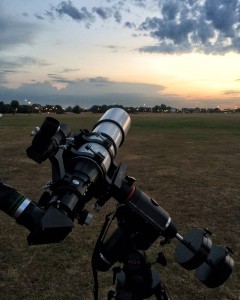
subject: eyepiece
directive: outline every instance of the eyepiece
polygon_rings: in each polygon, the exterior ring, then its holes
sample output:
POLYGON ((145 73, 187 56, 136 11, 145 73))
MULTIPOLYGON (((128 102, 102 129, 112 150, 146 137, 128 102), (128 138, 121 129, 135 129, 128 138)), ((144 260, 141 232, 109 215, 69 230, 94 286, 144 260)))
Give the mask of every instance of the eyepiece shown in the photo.
POLYGON ((20 224, 24 226, 30 230, 32 230, 42 217, 44 215, 45 211, 39 207, 37 205, 35 202, 30 200, 13 188, 5 184, 0 183, 0 209, 10 216, 14 218, 20 224))
POLYGON ((7 214, 15 219, 18 224, 22 225, 28 229, 30 233, 27 239, 29 244, 35 244, 54 243, 62 241, 69 233, 73 228, 73 223, 71 219, 65 214, 63 212, 52 206, 46 209, 39 207, 37 203, 28 199, 13 188, 7 185, 0 182, 0 209, 7 214))
POLYGON ((32 145, 27 148, 26 152, 28 157, 39 163, 40 163, 56 154, 61 144, 65 143, 66 139, 70 134, 70 130, 67 126, 63 124, 61 125, 58 120, 51 117, 47 117, 41 126, 39 131, 37 131, 32 141, 32 145))
POLYGON ((16 191, 16 190, 5 184, 1 183, 0 184, 0 209, 6 213, 10 216, 15 218, 16 219, 19 217, 24 210, 29 204, 30 200, 26 198, 21 194, 16 191))
POLYGON ((57 120, 51 117, 46 117, 43 123, 40 128, 41 132, 45 137, 46 139, 50 138, 54 135, 55 135, 59 128, 60 124, 61 123, 57 120))

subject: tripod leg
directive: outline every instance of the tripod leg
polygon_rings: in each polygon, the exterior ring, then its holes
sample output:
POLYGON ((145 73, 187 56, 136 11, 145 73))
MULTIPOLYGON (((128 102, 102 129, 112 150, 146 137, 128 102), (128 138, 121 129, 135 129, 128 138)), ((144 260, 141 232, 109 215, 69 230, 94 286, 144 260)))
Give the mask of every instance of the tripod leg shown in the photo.
POLYGON ((108 295, 107 300, 109 300, 116 299, 116 292, 112 290, 111 289, 108 293, 108 295))
POLYGON ((163 282, 162 281, 154 288, 153 293, 157 300, 171 300, 171 296, 169 291, 163 282))

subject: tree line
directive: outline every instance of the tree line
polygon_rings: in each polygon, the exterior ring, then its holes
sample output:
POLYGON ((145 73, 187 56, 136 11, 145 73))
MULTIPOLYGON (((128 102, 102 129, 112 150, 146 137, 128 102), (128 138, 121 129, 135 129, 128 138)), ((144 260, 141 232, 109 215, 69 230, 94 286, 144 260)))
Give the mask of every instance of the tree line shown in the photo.
POLYGON ((59 114, 68 113, 79 114, 84 111, 88 111, 94 113, 102 113, 106 112, 109 108, 116 107, 121 108, 125 110, 129 113, 149 112, 156 113, 208 113, 231 112, 240 112, 240 108, 232 109, 228 109, 222 110, 218 107, 214 108, 201 108, 197 106, 194 108, 186 108, 178 109, 168 106, 164 104, 158 105, 153 106, 155 107, 147 107, 146 105, 138 107, 118 105, 94 105, 89 108, 83 108, 78 105, 73 106, 69 106, 66 108, 64 108, 60 105, 52 105, 48 104, 43 106, 37 103, 32 103, 25 100, 28 103, 24 104, 19 104, 19 101, 13 100, 8 104, 6 104, 2 101, 0 101, 0 113, 4 114, 9 113, 13 114, 20 113, 24 114, 24 113, 28 114, 37 113, 35 114, 44 113, 54 113, 59 114))
POLYGON ((143 112, 170 112, 172 108, 163 104, 153 107, 154 108, 144 106, 140 107, 135 107, 131 106, 129 107, 125 107, 122 105, 94 105, 88 109, 80 107, 79 105, 72 106, 68 106, 65 110, 62 106, 58 105, 47 105, 43 106, 37 103, 28 102, 25 104, 21 104, 16 100, 11 100, 10 104, 6 104, 2 101, 0 101, 0 113, 14 113, 12 114, 21 113, 55 113, 59 114, 64 113, 73 113, 78 114, 84 111, 89 111, 95 113, 104 113, 110 108, 114 107, 118 107, 124 109, 130 113, 143 112))

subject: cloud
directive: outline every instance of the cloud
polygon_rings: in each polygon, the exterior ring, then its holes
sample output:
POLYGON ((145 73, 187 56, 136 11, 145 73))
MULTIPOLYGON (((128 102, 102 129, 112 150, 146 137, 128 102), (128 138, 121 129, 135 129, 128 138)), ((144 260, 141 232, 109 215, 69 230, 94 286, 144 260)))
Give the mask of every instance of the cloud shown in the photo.
POLYGON ((105 20, 111 17, 112 15, 112 9, 108 7, 93 7, 92 11, 102 18, 104 20, 105 20))
POLYGON ((18 100, 20 104, 24 104, 24 99, 28 99, 33 103, 38 103, 44 105, 49 104, 67 106, 79 105, 82 107, 90 107, 93 105, 101 105, 105 104, 110 105, 114 103, 129 106, 134 106, 136 107, 145 105, 151 107, 157 105, 164 104, 168 106, 179 108, 188 107, 192 107, 196 105, 200 107, 211 107, 215 108, 219 105, 226 107, 231 107, 238 104, 238 100, 240 92, 239 90, 234 90, 222 91, 226 97, 219 99, 206 99, 201 100, 193 99, 188 97, 184 98, 177 94, 170 94, 165 92, 165 87, 160 85, 136 83, 117 82, 111 81, 105 77, 95 77, 76 80, 69 80, 65 77, 53 73, 49 73, 50 78, 64 82, 68 81, 66 87, 60 90, 53 86, 50 81, 30 83, 24 84, 17 88, 8 88, 0 85, 0 100, 6 103, 10 103, 12 99, 18 100))
POLYGON ((93 15, 89 12, 88 11, 86 7, 82 7, 80 10, 75 7, 72 3, 71 1, 65 2, 66 1, 62 1, 56 8, 55 10, 59 15, 60 16, 68 15, 70 17, 74 20, 79 21, 86 21, 86 20, 90 21, 94 20, 94 19, 93 15))
MULTIPOLYGON (((60 18, 67 16, 74 21, 81 22, 88 28, 98 20, 105 22, 111 19, 125 28, 133 31, 133 36, 137 37, 141 35, 150 36, 153 40, 154 44, 142 46, 138 51, 142 52, 176 53, 177 54, 193 52, 198 52, 208 54, 224 54, 230 52, 240 52, 240 20, 239 16, 240 6, 240 0, 200 0, 196 1, 192 0, 128 0, 105 1, 108 6, 98 6, 78 7, 70 1, 62 1, 56 6, 51 6, 51 9, 45 12, 45 16, 51 19, 60 18)), ((35 14, 36 18, 41 19, 44 17, 40 14, 35 14)))
POLYGON ((34 15, 37 19, 42 20, 44 20, 44 17, 42 15, 35 13, 34 15))
POLYGON ((29 66, 36 66, 40 67, 49 65, 50 64, 45 61, 34 57, 28 56, 12 57, 5 56, 1 57, 0 58, 0 64, 1 68, 0 73, 0 84, 7 84, 8 82, 8 75, 15 73, 22 72, 20 73, 27 72, 26 67, 29 66))
POLYGON ((56 18, 61 18, 65 16, 70 17, 74 21, 80 22, 84 23, 88 29, 96 20, 96 18, 100 18, 101 20, 105 21, 111 18, 113 18, 116 23, 121 23, 122 17, 120 10, 123 4, 121 1, 114 4, 109 6, 97 6, 99 7, 93 6, 90 12, 86 7, 77 8, 71 1, 63 1, 56 6, 51 5, 51 7, 49 10, 45 11, 44 16, 39 14, 35 14, 35 17, 42 20, 45 17, 52 19, 52 20, 56 18))
POLYGON ((79 71, 81 69, 77 68, 65 68, 61 70, 62 73, 66 73, 79 71))
POLYGON ((135 29, 136 27, 135 23, 133 22, 126 21, 124 24, 124 27, 130 29, 135 29))
MULTIPOLYGON (((87 28, 89 28, 91 24, 92 23, 93 23, 95 19, 94 15, 90 12, 88 10, 86 7, 76 8, 71 1, 62 1, 56 6, 51 5, 50 9, 44 12, 45 17, 52 19, 58 18, 62 18, 66 16, 69 17, 73 20, 79 22, 83 22, 87 28)), ((44 17, 40 13, 35 16, 39 19, 44 17)))
POLYGON ((223 92, 224 95, 239 96, 240 94, 240 90, 228 90, 223 92))
POLYGON ((88 78, 87 81, 89 82, 99 86, 108 85, 112 83, 113 82, 109 81, 110 80, 106 77, 96 76, 98 77, 88 78))
POLYGON ((86 78, 77 80, 69 80, 65 77, 61 77, 59 74, 50 73, 49 76, 51 80, 67 83, 66 87, 59 90, 53 86, 49 80, 42 83, 39 82, 30 84, 24 84, 17 88, 7 88, 0 85, 0 99, 8 104, 12 99, 16 99, 20 102, 27 98, 33 103, 45 104, 51 102, 51 104, 70 105, 78 104, 84 107, 89 107, 95 104, 109 104, 116 103, 126 105, 135 105, 137 106, 142 105, 148 101, 153 104, 157 104, 159 99, 159 91, 163 91, 164 87, 159 85, 135 83, 115 82, 109 80, 108 78, 99 76, 99 77, 86 78))
POLYGON ((35 37, 36 39, 36 34, 40 31, 40 27, 36 24, 19 20, 10 16, 4 16, 1 12, 0 15, 0 26, 1 30, 0 39, 0 51, 2 51, 12 49, 18 46, 26 44, 30 45, 33 44, 35 37))
POLYGON ((51 80, 51 81, 59 83, 63 83, 68 84, 73 82, 74 81, 70 80, 67 78, 63 76, 56 74, 50 74, 52 73, 48 74, 48 76, 51 80))
POLYGON ((228 52, 240 52, 240 34, 239 30, 240 26, 240 17, 239 19, 240 3, 238 0, 207 0, 203 1, 181 0, 163 0, 158 2, 159 11, 158 16, 152 17, 147 17, 139 26, 138 31, 148 33, 153 39, 157 41, 157 44, 142 47, 139 51, 148 52, 175 53, 200 52, 207 54, 224 54, 228 52))
POLYGON ((119 50, 120 50, 124 47, 120 47, 116 45, 107 45, 103 47, 111 50, 111 52, 119 52, 119 50))
POLYGON ((145 8, 146 6, 147 1, 145 0, 133 0, 133 3, 138 6, 141 7, 145 8))

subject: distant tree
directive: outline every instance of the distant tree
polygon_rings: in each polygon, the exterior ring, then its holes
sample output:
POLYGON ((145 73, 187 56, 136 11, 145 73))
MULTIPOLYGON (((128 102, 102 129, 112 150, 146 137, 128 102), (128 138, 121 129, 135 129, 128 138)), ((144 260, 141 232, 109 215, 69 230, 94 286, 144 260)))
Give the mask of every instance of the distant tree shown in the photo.
POLYGON ((169 113, 172 109, 172 107, 168 106, 166 108, 167 113, 168 111, 169 113))
POLYGON ((16 100, 12 100, 10 104, 10 106, 12 109, 12 114, 13 112, 14 116, 17 111, 19 107, 19 102, 16 100))
POLYGON ((88 110, 94 113, 96 113, 100 112, 100 106, 94 105, 88 110))
POLYGON ((6 113, 6 106, 3 101, 0 101, 0 113, 6 113))
POLYGON ((42 111, 42 106, 40 104, 36 103, 34 104, 32 104, 32 109, 33 113, 41 113, 42 111))
POLYGON ((81 113, 81 109, 79 105, 75 105, 72 110, 72 112, 76 114, 80 114, 81 113))
POLYGON ((165 104, 161 104, 160 107, 160 111, 162 112, 166 111, 167 107, 165 104))
POLYGON ((43 112, 47 113, 51 113, 55 112, 55 106, 47 104, 47 106, 46 104, 43 108, 43 112))
POLYGON ((72 112, 73 108, 70 106, 68 106, 65 110, 65 112, 72 112))
POLYGON ((66 111, 61 107, 63 106, 57 105, 55 105, 55 110, 56 114, 62 114, 66 111))
POLYGON ((129 113, 135 113, 136 111, 136 109, 135 108, 131 106, 132 107, 125 107, 125 110, 129 113))
POLYGON ((109 109, 109 106, 105 105, 102 105, 101 108, 101 112, 104 113, 109 109))
POLYGON ((26 113, 29 113, 30 109, 29 111, 29 105, 20 105, 18 109, 19 114, 20 113, 24 113, 22 114, 26 113))
POLYGON ((152 108, 152 112, 156 112, 154 113, 159 112, 160 112, 160 107, 161 106, 157 105, 152 108))

